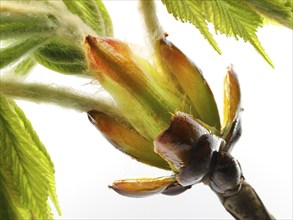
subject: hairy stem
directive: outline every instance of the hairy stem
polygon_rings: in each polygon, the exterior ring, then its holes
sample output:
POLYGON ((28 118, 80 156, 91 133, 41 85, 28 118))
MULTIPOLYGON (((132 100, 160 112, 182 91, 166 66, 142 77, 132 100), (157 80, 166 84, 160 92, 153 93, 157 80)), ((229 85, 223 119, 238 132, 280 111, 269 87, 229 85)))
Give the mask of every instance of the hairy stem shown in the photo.
POLYGON ((266 219, 267 220, 271 220, 275 219, 267 210, 255 191, 245 180, 242 185, 241 190, 235 195, 229 197, 225 197, 217 193, 216 193, 218 196, 221 202, 225 208, 235 219, 242 220, 262 220, 266 219))
POLYGON ((162 37, 163 35, 163 30, 161 26, 157 17, 155 8, 155 4, 153 0, 141 0, 140 3, 140 7, 143 17, 148 35, 149 40, 151 44, 162 37))
POLYGON ((114 103, 107 99, 87 94, 81 94, 81 92, 76 91, 71 88, 62 87, 58 87, 53 85, 49 85, 37 83, 25 83, 9 79, 0 79, 0 94, 13 98, 27 100, 38 103, 42 102, 45 103, 55 104, 63 107, 68 108, 74 109, 81 112, 85 112, 95 110, 102 112, 116 118, 122 118, 122 116, 117 108, 114 103))

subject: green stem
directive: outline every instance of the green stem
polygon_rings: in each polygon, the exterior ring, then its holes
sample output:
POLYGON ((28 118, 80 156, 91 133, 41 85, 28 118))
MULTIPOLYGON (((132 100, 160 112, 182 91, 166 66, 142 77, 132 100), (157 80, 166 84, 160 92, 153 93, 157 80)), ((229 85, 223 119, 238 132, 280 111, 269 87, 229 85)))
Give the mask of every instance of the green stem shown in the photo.
POLYGON ((154 65, 157 70, 158 74, 156 77, 157 82, 162 83, 162 86, 167 86, 165 85, 171 82, 171 85, 175 88, 171 91, 178 96, 183 92, 179 89, 178 91, 179 86, 177 81, 174 77, 170 72, 161 56, 160 51, 160 44, 162 39, 166 37, 162 27, 161 26, 156 13, 155 2, 152 0, 140 0, 140 7, 142 14, 147 33, 148 41, 150 47, 151 47, 153 58, 155 62, 154 65))
POLYGON ((96 110, 104 113, 116 118, 123 118, 117 107, 116 107, 114 103, 107 99, 87 94, 83 94, 70 88, 62 87, 37 83, 26 83, 20 82, 16 80, 10 79, 0 79, 0 94, 11 97, 11 98, 28 100, 34 102, 38 103, 42 102, 45 103, 56 104, 63 107, 68 108, 74 109, 81 112, 87 112, 92 110, 96 110))
POLYGON ((164 33, 162 28, 157 17, 156 13, 155 4, 153 0, 141 0, 140 3, 140 7, 143 17, 148 35, 148 38, 151 44, 162 37, 164 33))

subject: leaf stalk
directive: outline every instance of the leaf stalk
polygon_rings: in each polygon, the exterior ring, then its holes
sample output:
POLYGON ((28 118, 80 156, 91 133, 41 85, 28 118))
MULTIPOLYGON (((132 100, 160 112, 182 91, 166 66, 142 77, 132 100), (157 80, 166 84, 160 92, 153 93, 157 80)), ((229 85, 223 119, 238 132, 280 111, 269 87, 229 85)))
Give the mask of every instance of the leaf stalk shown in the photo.
POLYGON ((96 110, 112 116, 121 120, 123 117, 113 101, 109 99, 101 97, 83 93, 75 90, 71 88, 52 85, 43 84, 39 83, 24 83, 16 80, 10 79, 4 79, 4 76, 3 79, 0 79, 0 94, 11 97, 11 98, 20 99, 31 101, 37 103, 45 103, 54 104, 58 105, 62 107, 74 109, 80 112, 88 112, 86 111, 96 110))

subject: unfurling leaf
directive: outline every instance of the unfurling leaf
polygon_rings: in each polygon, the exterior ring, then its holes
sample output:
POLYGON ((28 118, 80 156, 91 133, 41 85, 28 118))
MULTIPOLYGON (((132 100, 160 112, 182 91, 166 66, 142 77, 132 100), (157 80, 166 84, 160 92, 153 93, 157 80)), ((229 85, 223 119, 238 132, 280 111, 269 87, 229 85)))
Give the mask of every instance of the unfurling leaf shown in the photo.
POLYGON ((105 90, 109 92, 115 100, 124 116, 125 116, 131 125, 143 136, 150 141, 151 141, 168 126, 170 119, 170 112, 175 111, 169 105, 169 104, 165 97, 160 94, 153 85, 144 69, 139 66, 134 55, 128 46, 123 42, 110 38, 104 38, 87 36, 85 42, 87 59, 89 66, 93 73, 105 90))
POLYGON ((85 0, 87 1, 81 0, 63 0, 64 3, 69 10, 74 14, 75 14, 80 17, 81 20, 95 31, 100 36, 107 36, 109 37, 113 35, 112 24, 111 19, 102 1, 100 0, 85 0))
POLYGON ((193 105, 194 112, 192 112, 194 117, 199 119, 210 126, 220 130, 220 120, 218 111, 216 103, 212 92, 208 84, 204 78, 199 68, 194 64, 174 45, 170 42, 163 38, 159 44, 159 51, 162 61, 167 67, 170 72, 175 80, 177 80, 179 85, 184 93, 186 93, 190 100, 193 105))
POLYGON ((61 215, 55 191, 54 168, 53 164, 45 148, 34 131, 31 125, 20 108, 12 101, 0 95, 0 134, 1 138, 0 147, 0 196, 1 204, 0 209, 0 213, 5 213, 6 219, 53 219, 48 202, 48 197, 50 197, 61 215), (6 206, 2 205, 2 201, 6 206))
MULTIPOLYGON (((111 20, 104 5, 100 0, 81 1, 65 1, 1 1, 0 7, 1 13, 0 35, 1 45, 1 57, 0 68, 5 67, 11 63, 23 59, 28 58, 35 61, 48 68, 61 73, 86 74, 88 73, 83 50, 83 39, 85 34, 90 34, 106 36, 112 35, 112 27, 111 20)), ((13 70, 7 72, 13 72, 13 70)))
POLYGON ((56 17, 52 13, 47 10, 43 10, 43 8, 39 3, 35 4, 35 1, 33 5, 27 1, 26 6, 18 1, 1 1, 0 8, 0 40, 11 40, 15 38, 32 38, 40 34, 46 35, 55 31, 58 26, 58 21, 56 17), (36 5, 39 5, 38 9, 36 11, 36 5), (28 7, 31 6, 31 9, 28 7))
POLYGON ((116 148, 129 155, 141 162, 160 168, 169 170, 170 168, 164 159, 154 152, 153 148, 154 148, 152 141, 149 141, 142 136, 132 128, 132 126, 123 121, 120 121, 109 116, 103 113, 95 111, 88 112, 90 120, 102 133, 116 148))
POLYGON ((55 71, 64 73, 79 74, 85 73, 87 69, 87 65, 84 56, 83 49, 72 43, 63 39, 58 39, 54 39, 47 44, 40 47, 34 52, 34 56, 35 60, 44 66, 55 71))
POLYGON ((1 56, 0 65, 0 69, 6 66, 11 63, 16 61, 23 56, 28 54, 32 52, 40 46, 44 44, 48 38, 49 37, 35 36, 34 38, 30 38, 18 40, 14 44, 6 46, 7 47, 0 48, 0 58, 1 56))
POLYGON ((26 77, 31 71, 36 64, 37 64, 36 61, 29 56, 27 57, 25 57, 19 62, 14 66, 11 68, 7 69, 7 72, 10 74, 14 74, 18 76, 26 77))
POLYGON ((293 19, 292 15, 293 7, 292 0, 247 0, 244 2, 254 9, 260 14, 265 17, 268 21, 272 22, 272 21, 285 26, 292 29, 292 25, 293 19))
POLYGON ((231 65, 228 69, 226 76, 224 80, 224 117, 222 131, 222 136, 226 141, 228 146, 233 143, 234 144, 240 136, 241 132, 241 127, 240 118, 239 114, 241 110, 240 106, 240 102, 241 96, 239 83, 236 75, 231 65))
POLYGON ((113 183, 110 187, 118 193, 125 196, 134 197, 143 197, 163 192, 168 186, 174 182, 175 182, 175 178, 173 177, 162 177, 158 178, 140 178, 136 179, 118 180, 113 183))

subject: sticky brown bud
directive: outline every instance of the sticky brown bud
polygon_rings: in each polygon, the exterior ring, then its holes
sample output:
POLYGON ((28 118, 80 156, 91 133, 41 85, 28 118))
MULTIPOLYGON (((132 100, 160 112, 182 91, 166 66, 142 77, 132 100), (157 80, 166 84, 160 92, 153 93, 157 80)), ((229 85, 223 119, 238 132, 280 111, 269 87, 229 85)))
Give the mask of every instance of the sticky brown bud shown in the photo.
POLYGON ((223 195, 224 196, 230 196, 234 195, 239 192, 243 180, 242 171, 240 166, 237 160, 230 155, 229 153, 223 152, 215 152, 215 166, 212 171, 210 178, 210 185, 213 190, 223 195))

